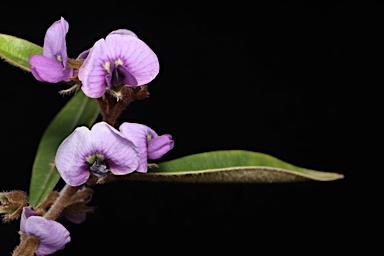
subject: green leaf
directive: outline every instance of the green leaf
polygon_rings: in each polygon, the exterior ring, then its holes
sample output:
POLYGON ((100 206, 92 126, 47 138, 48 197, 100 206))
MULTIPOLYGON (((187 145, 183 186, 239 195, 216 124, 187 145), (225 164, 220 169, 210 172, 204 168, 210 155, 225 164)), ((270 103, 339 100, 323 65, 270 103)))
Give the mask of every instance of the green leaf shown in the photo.
POLYGON ((131 173, 127 178, 133 180, 167 181, 184 182, 199 182, 212 183, 216 182, 223 183, 276 183, 306 181, 310 180, 323 181, 331 181, 343 178, 343 175, 338 173, 317 171, 299 167, 293 165, 266 154, 243 150, 219 150, 191 155, 168 161, 158 164, 158 167, 149 168, 148 173, 131 173))
POLYGON ((63 140, 78 126, 83 126, 91 127, 95 121, 99 113, 99 108, 96 100, 88 97, 80 90, 74 95, 53 119, 45 131, 40 141, 33 166, 29 194, 30 202, 33 207, 39 206, 61 178, 55 166, 54 161, 57 149, 63 140))
POLYGON ((14 36, 3 34, 0 33, 0 58, 4 59, 11 64, 16 66, 26 71, 30 72, 30 65, 28 61, 29 57, 34 54, 43 54, 43 48, 35 44, 24 39, 19 38, 14 36))

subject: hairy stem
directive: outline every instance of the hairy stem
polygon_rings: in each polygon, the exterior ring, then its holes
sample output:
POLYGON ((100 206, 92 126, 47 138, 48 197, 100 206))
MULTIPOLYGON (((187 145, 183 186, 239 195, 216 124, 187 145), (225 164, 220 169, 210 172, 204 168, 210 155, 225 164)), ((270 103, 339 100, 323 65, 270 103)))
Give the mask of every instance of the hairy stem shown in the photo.
POLYGON ((77 191, 81 186, 72 187, 67 184, 66 184, 62 190, 60 192, 59 196, 43 217, 49 219, 54 220, 59 216, 62 211, 67 205, 67 204, 71 199, 72 197, 77 191))
POLYGON ((28 236, 22 232, 19 232, 20 236, 20 243, 15 249, 12 254, 12 256, 34 256, 36 250, 38 246, 40 241, 35 237, 31 236, 28 236))
POLYGON ((99 105, 100 112, 102 116, 102 121, 103 121, 113 126, 117 117, 120 113, 115 113, 115 111, 113 111, 115 107, 115 100, 112 95, 106 94, 105 93, 104 97, 97 98, 97 101, 99 105))
POLYGON ((101 116, 102 114, 103 121, 113 126, 120 115, 127 106, 132 102, 138 100, 142 100, 149 97, 148 89, 146 85, 141 86, 134 86, 136 87, 125 86, 120 90, 121 98, 117 100, 113 95, 109 93, 105 93, 102 97, 96 99, 99 105, 101 116))

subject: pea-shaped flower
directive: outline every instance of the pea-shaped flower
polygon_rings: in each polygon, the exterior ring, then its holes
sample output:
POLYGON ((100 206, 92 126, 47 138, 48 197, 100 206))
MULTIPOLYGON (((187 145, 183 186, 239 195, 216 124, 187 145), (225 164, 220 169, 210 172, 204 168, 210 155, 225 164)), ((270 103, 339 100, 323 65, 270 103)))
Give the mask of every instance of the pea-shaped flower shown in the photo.
POLYGON ((152 159, 154 160, 160 158, 174 147, 174 142, 170 134, 166 134, 159 136, 154 130, 147 126, 142 124, 125 122, 126 123, 121 124, 119 128, 120 132, 128 139, 131 141, 138 147, 140 159, 140 164, 137 170, 139 172, 147 172, 148 164, 148 159, 152 159))
POLYGON ((56 167, 64 181, 71 186, 78 186, 84 184, 89 178, 91 173, 98 177, 105 177, 108 171, 115 175, 125 175, 136 170, 139 165, 139 159, 138 150, 134 143, 127 139, 117 130, 105 122, 101 122, 94 124, 90 131, 87 127, 82 126, 77 128, 62 142, 57 151, 55 159, 56 167))
POLYGON ((82 90, 88 97, 95 98, 99 98, 104 94, 106 90, 116 86, 124 85, 135 86, 145 85, 154 79, 159 72, 159 62, 156 54, 152 51, 148 45, 141 40, 131 31, 123 29, 112 31, 105 39, 98 40, 90 50, 81 54, 81 56, 86 57, 82 65, 79 70, 78 76, 82 84, 82 90))
POLYGON ((39 81, 43 82, 56 83, 63 81, 69 81, 73 74, 73 68, 67 67, 68 56, 67 55, 66 39, 65 38, 69 28, 68 22, 61 16, 61 19, 53 23, 48 29, 45 35, 43 49, 43 55, 34 54, 30 56, 29 61, 31 68, 31 72, 35 78, 39 81))
POLYGON ((24 233, 28 236, 33 236, 39 239, 39 244, 35 252, 36 256, 47 255, 52 254, 59 250, 64 249, 65 245, 71 240, 70 235, 68 231, 63 225, 58 222, 44 218, 38 215, 38 213, 27 207, 24 207, 22 213, 20 221, 20 231, 24 233))

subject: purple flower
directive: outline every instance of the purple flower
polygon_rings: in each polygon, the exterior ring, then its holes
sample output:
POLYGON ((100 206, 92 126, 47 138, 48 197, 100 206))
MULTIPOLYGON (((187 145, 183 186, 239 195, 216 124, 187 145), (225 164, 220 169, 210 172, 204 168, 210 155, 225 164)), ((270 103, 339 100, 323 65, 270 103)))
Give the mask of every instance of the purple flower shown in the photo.
POLYGON ((56 83, 62 81, 69 81, 73 74, 73 68, 67 67, 67 60, 68 60, 66 44, 65 37, 68 31, 69 26, 67 21, 61 16, 61 19, 53 23, 48 29, 45 35, 43 49, 43 55, 30 55, 29 62, 31 66, 31 71, 34 77, 39 81, 43 82, 56 83))
POLYGON ((87 57, 79 70, 78 76, 82 83, 82 90, 88 97, 97 98, 101 97, 105 92, 107 88, 110 89, 114 86, 125 85, 134 86, 138 86, 146 84, 153 80, 159 72, 159 62, 155 53, 141 40, 131 31, 123 29, 112 31, 105 39, 98 40, 91 49, 79 55, 83 58, 87 57))
POLYGON ((124 122, 126 123, 121 124, 119 128, 120 131, 127 139, 131 141, 138 147, 140 159, 140 164, 137 170, 139 172, 147 172, 148 163, 148 159, 158 159, 160 158, 174 147, 174 142, 171 135, 165 134, 160 136, 152 129, 147 126, 142 124, 132 123, 124 122))
POLYGON ((106 176, 108 171, 116 175, 124 175, 135 171, 139 164, 139 158, 136 146, 130 141, 124 137, 121 133, 105 122, 99 122, 94 125, 91 130, 84 126, 76 128, 61 144, 57 151, 55 159, 56 166, 61 176, 66 183, 71 186, 78 186, 85 183, 88 179, 91 173, 98 177, 102 177, 106 176))
POLYGON ((33 236, 39 239, 40 241, 35 253, 38 256, 43 255, 47 255, 52 254, 59 250, 64 249, 65 245, 71 241, 70 234, 66 228, 61 224, 55 221, 44 218, 38 215, 38 213, 34 211, 27 207, 24 207, 22 213, 20 223, 20 230, 24 233, 29 236, 33 236))

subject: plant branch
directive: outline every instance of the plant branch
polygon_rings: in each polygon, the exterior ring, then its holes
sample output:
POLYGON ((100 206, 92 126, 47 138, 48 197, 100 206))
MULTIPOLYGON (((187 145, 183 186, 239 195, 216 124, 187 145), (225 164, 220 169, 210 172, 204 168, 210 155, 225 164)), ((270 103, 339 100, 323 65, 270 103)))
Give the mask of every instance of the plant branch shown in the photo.
POLYGON ((54 220, 59 216, 62 211, 67 205, 67 203, 71 200, 72 196, 76 193, 81 186, 72 187, 67 184, 66 184, 62 190, 60 192, 59 196, 48 210, 43 217, 49 219, 54 220))
POLYGON ((34 256, 36 250, 40 242, 38 238, 32 236, 28 236, 24 233, 20 231, 19 233, 20 235, 20 243, 15 249, 12 254, 12 256, 34 256))

